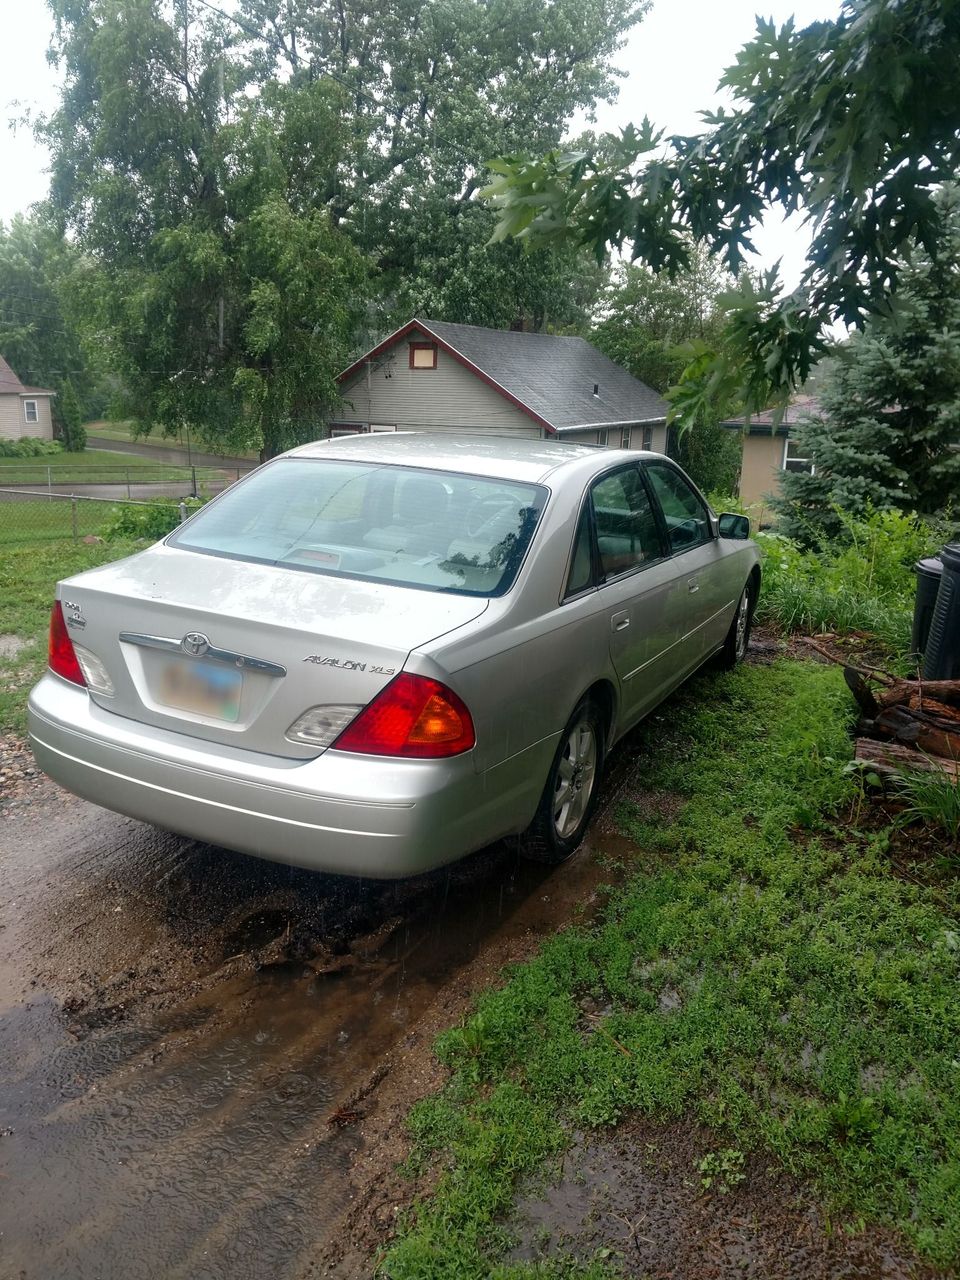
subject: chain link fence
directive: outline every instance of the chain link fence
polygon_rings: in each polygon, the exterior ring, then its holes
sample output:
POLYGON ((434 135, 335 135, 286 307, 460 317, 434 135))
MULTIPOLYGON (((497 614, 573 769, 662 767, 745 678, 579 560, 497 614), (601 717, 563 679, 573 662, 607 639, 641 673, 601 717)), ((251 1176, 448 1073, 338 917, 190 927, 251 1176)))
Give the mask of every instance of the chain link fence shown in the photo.
POLYGON ((66 539, 76 541, 103 536, 103 529, 122 511, 167 506, 171 526, 184 517, 186 500, 213 497, 256 465, 222 467, 163 465, 136 466, 52 466, 42 460, 0 467, 0 547, 66 539))
POLYGON ((186 518, 188 511, 186 500, 166 499, 140 500, 105 498, 40 490, 0 488, 0 555, 3 548, 32 543, 71 540, 75 542, 103 537, 105 527, 121 509, 153 510, 162 507, 171 527, 186 518))

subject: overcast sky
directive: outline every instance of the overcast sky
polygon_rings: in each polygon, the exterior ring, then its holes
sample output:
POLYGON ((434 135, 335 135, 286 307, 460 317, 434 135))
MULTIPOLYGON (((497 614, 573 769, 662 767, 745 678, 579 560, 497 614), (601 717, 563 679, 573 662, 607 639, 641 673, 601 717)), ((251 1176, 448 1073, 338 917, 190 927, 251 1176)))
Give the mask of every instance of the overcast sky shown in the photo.
MULTIPOLYGON (((597 109, 597 128, 616 129, 646 114, 669 133, 691 133, 699 130, 699 113, 721 103, 715 89, 724 68, 733 62, 737 51, 753 34, 758 0, 654 0, 653 8, 619 56, 618 63, 627 73, 617 103, 597 109)), ((43 0, 4 0, 4 39, 0 44, 0 114, 5 120, 25 109, 48 112, 56 105, 57 79, 45 56, 52 25, 43 0)), ((7 221, 47 194, 46 152, 35 144, 28 129, 1 129, 0 137, 0 220, 7 221)), ((771 218, 757 239, 761 265, 770 265, 781 257, 786 281, 796 283, 808 239, 798 219, 788 226, 771 218)), ((799 26, 838 15, 840 0, 765 0, 761 13, 781 24, 794 14, 799 26)))

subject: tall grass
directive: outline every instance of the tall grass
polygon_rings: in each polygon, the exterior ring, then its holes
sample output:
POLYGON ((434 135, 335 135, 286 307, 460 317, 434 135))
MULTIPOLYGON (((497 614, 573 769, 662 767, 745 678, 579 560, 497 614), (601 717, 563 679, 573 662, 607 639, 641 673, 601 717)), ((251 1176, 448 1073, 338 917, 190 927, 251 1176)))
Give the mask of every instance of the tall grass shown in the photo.
POLYGON ((844 517, 845 543, 815 551, 802 549, 797 543, 771 532, 756 535, 763 554, 763 588, 758 608, 759 620, 776 623, 789 631, 816 632, 866 632, 893 653, 905 653, 909 648, 916 580, 912 570, 917 559, 931 554, 943 543, 945 532, 899 511, 872 512, 861 518, 844 517))

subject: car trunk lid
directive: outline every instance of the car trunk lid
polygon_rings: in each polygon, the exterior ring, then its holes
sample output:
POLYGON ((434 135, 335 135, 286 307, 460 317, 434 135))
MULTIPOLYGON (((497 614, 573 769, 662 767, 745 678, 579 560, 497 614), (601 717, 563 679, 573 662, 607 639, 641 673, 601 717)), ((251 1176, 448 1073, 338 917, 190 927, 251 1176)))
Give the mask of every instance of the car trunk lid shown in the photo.
POLYGON ((317 755, 318 747, 288 740, 289 727, 314 706, 362 707, 368 704, 404 665, 410 650, 478 617, 488 605, 485 599, 374 583, 184 551, 161 545, 130 559, 96 569, 61 584, 60 594, 71 639, 94 653, 105 666, 116 690, 111 698, 90 692, 104 708, 138 721, 261 752, 304 758, 317 755))

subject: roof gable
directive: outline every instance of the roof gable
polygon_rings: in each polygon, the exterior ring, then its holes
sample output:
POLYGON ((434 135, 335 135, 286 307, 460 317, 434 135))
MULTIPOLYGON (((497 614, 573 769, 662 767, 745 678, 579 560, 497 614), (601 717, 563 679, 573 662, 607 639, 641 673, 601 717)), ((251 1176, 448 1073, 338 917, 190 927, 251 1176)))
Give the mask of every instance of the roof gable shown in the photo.
POLYGON ((664 399, 581 338, 498 330, 415 318, 341 373, 338 380, 343 386, 369 360, 374 359, 416 330, 434 337, 439 346, 549 431, 664 421, 668 410, 664 399))
POLYGON ((47 389, 25 386, 6 361, 0 355, 0 394, 33 395, 55 395, 55 392, 47 389))

